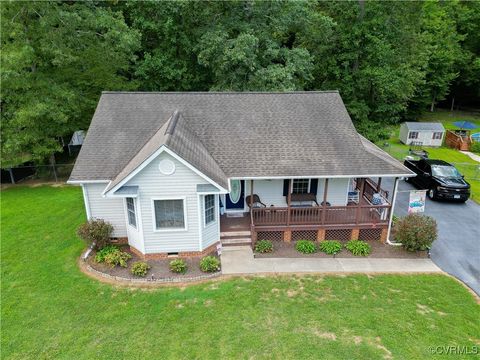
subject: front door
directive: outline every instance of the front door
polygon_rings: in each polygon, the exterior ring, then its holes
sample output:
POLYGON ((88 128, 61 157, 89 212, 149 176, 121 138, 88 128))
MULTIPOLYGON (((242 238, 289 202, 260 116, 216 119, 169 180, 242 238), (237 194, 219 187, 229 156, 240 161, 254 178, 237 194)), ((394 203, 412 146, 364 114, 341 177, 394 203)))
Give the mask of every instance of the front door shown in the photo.
POLYGON ((230 185, 231 183, 231 192, 226 195, 226 210, 244 210, 244 200, 245 184, 245 180, 231 180, 230 185))

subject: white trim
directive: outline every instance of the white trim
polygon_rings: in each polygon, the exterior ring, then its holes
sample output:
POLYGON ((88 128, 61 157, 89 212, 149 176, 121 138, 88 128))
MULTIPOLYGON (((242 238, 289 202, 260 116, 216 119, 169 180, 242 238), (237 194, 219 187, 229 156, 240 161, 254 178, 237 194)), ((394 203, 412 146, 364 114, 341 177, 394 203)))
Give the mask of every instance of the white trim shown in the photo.
POLYGON ((152 221, 153 228, 153 232, 184 232, 188 231, 187 212, 186 196, 176 196, 172 197, 157 197, 151 198, 152 221), (182 200, 183 202, 184 225, 184 227, 182 228, 171 228, 157 229, 156 226, 156 219, 154 203, 155 200, 182 200))
POLYGON ((214 202, 213 207, 214 213, 213 211, 214 218, 211 222, 207 224, 206 221, 205 210, 206 212, 205 203, 206 195, 203 195, 202 209, 203 219, 203 229, 207 228, 213 225, 217 219, 216 216, 215 210, 216 206, 216 202, 215 195, 213 194, 209 194, 207 195, 212 195, 214 198, 214 202))
POLYGON ((220 240, 220 235, 221 231, 220 226, 221 217, 220 210, 220 195, 216 196, 216 203, 217 219, 217 229, 219 238, 218 238, 217 242, 221 241, 220 240))
POLYGON ((83 195, 84 203, 87 217, 87 221, 91 219, 91 214, 90 205, 88 199, 88 191, 82 183, 81 186, 83 195))
MULTIPOLYGON (((113 195, 113 194, 107 197, 112 198, 137 198, 138 196, 138 194, 133 194, 135 195, 129 194, 121 194, 113 195)), ((105 197, 104 195, 103 197, 105 197)))
POLYGON ((310 178, 324 179, 345 178, 354 178, 377 177, 413 177, 417 175, 414 172, 409 174, 375 174, 353 175, 345 175, 323 176, 314 175, 306 176, 272 176, 250 177, 234 177, 228 179, 230 180, 258 180, 281 179, 303 179, 310 178))
MULTIPOLYGON (((112 194, 131 179, 142 170, 152 161, 156 158, 162 153, 165 152, 177 160, 188 168, 207 181, 216 187, 222 192, 228 193, 229 191, 218 184, 201 172, 196 168, 164 145, 163 145, 145 160, 136 168, 131 172, 116 185, 112 188, 107 191, 104 190, 102 194, 109 197, 112 194)), ((111 185, 109 184, 107 188, 111 185)))
POLYGON ((124 202, 126 204, 124 204, 127 220, 127 226, 129 226, 133 228, 138 231, 138 225, 137 206, 136 202, 134 197, 125 197, 124 202), (135 221, 135 226, 131 224, 130 225, 129 212, 127 201, 128 198, 132 198, 133 200, 134 211, 135 221))
POLYGON ((394 187, 393 192, 392 201, 390 209, 389 223, 388 224, 387 237, 386 241, 389 242, 390 242, 390 237, 392 225, 393 218, 395 205, 397 195, 398 187, 398 177, 396 177, 394 183, 394 187))
POLYGON ((202 204, 201 199, 202 195, 198 194, 197 195, 197 210, 198 214, 197 214, 199 234, 199 251, 202 251, 203 245, 203 228, 201 224, 202 224, 202 204))
POLYGON ((138 212, 138 232, 140 237, 141 249, 137 249, 140 250, 144 255, 145 253, 145 247, 144 232, 143 225, 141 208, 140 199, 138 196, 136 199, 135 197, 136 207, 136 212, 138 212))
POLYGON ((66 184, 81 184, 86 183, 84 184, 93 183, 107 183, 111 181, 109 180, 67 180, 66 184))
MULTIPOLYGON (((293 184, 294 180, 304 180, 304 178, 294 178, 290 183, 290 194, 293 194, 293 184)), ((307 178, 308 182, 307 193, 310 193, 311 185, 311 178, 307 178)))

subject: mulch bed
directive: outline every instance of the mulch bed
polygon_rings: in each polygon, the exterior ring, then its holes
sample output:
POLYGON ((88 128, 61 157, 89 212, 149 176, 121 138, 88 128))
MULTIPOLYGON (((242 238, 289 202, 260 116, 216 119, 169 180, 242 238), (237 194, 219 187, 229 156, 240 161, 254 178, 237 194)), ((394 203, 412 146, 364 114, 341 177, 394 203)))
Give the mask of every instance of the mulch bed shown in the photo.
MULTIPOLYGON (((88 257, 87 262, 93 269, 109 275, 130 279, 151 279, 153 274, 154 279, 160 279, 175 278, 179 280, 200 276, 207 274, 200 270, 199 264, 202 257, 188 258, 181 258, 187 263, 187 270, 185 274, 179 274, 171 272, 169 268, 169 262, 175 259, 175 257, 156 260, 144 260, 129 250, 128 246, 120 247, 121 250, 128 253, 133 257, 128 262, 128 267, 124 268, 119 266, 112 268, 110 266, 103 263, 97 263, 95 260, 95 251, 88 257), (150 268, 145 278, 134 276, 130 271, 132 264, 138 261, 143 261, 149 264, 150 268)), ((207 255, 216 256, 215 252, 207 255)))
MULTIPOLYGON (((384 244, 378 241, 365 241, 370 245, 372 250, 368 258, 428 258, 427 251, 410 252, 406 251, 403 247, 384 244)), ((304 254, 295 250, 295 242, 288 243, 281 241, 274 241, 273 244, 274 249, 272 253, 266 253, 264 254, 255 252, 255 257, 258 258, 332 258, 332 255, 328 255, 322 252, 318 251, 312 254, 304 254)), ((346 249, 344 248, 340 253, 336 254, 336 258, 364 258, 360 256, 355 256, 346 249)), ((339 241, 345 246, 346 241, 339 241)))

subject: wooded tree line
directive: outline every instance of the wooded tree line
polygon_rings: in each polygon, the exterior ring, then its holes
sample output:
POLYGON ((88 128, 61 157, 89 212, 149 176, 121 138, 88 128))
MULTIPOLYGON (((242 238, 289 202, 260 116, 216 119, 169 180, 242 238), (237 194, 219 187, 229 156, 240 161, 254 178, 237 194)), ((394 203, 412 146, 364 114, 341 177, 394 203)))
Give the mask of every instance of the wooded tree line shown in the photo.
POLYGON ((80 129, 87 129, 102 90, 189 91, 229 90, 236 91, 339 90, 358 130, 373 140, 381 139, 385 125, 416 117, 421 112, 432 108, 451 91, 467 89, 480 97, 480 1, 375 2, 371 1, 253 1, 103 2, 97 1, 69 2, 1 2, 1 33, 2 41, 1 64, 1 155, 3 166, 17 164, 27 156, 41 163, 61 147, 58 139, 80 129))

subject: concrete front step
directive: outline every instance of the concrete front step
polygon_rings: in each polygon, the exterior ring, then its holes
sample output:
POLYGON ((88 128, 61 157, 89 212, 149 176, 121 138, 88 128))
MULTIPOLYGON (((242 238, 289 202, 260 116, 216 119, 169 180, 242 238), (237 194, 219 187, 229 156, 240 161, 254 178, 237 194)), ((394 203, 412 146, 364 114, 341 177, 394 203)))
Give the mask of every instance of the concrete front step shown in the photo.
POLYGON ((234 237, 240 237, 238 236, 246 237, 250 237, 251 235, 251 231, 229 231, 227 232, 221 232, 220 235, 221 238, 234 237))
POLYGON ((232 237, 230 238, 221 238, 221 241, 222 245, 244 245, 251 244, 252 241, 251 238, 247 237, 232 237))

